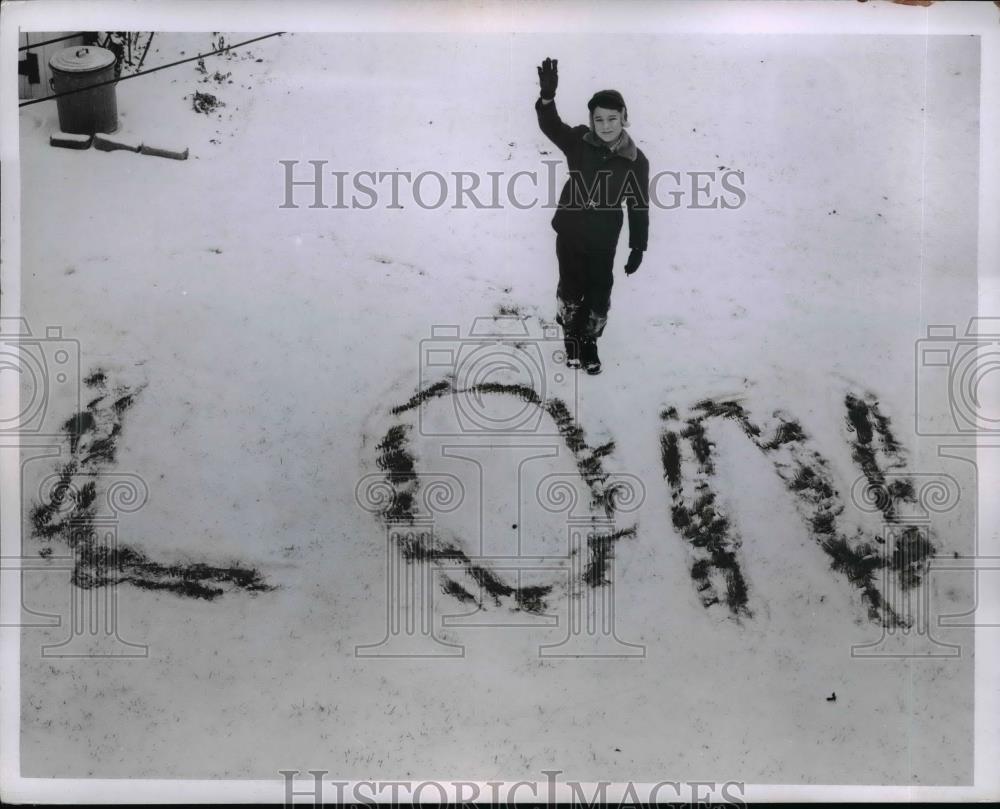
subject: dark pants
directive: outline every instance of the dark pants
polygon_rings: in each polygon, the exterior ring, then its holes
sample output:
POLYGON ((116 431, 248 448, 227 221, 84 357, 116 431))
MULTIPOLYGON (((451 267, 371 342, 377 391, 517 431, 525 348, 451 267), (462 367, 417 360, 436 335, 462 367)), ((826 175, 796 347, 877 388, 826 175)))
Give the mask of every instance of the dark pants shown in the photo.
POLYGON ((557 320, 563 327, 567 335, 586 338, 596 338, 601 336, 607 321, 613 277, 615 249, 600 251, 585 251, 580 249, 560 234, 555 241, 559 270, 559 281, 557 289, 557 320))

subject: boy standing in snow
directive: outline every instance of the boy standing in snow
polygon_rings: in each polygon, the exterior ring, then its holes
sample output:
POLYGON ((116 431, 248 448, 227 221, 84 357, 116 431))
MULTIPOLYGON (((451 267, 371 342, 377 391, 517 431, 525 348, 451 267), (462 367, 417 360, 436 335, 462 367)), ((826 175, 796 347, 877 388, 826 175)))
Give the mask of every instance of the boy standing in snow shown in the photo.
POLYGON ((607 321, 613 277, 613 263, 623 220, 621 205, 624 200, 628 210, 630 255, 624 270, 629 276, 638 269, 647 246, 649 165, 646 157, 624 130, 629 124, 623 95, 612 89, 597 92, 589 101, 590 125, 571 127, 560 120, 554 101, 558 81, 557 60, 546 58, 538 68, 540 96, 535 105, 540 129, 566 156, 570 176, 563 188, 551 226, 557 231, 556 248, 559 270, 557 322, 564 328, 567 362, 570 367, 582 366, 589 374, 597 374, 602 369, 596 346, 607 321))

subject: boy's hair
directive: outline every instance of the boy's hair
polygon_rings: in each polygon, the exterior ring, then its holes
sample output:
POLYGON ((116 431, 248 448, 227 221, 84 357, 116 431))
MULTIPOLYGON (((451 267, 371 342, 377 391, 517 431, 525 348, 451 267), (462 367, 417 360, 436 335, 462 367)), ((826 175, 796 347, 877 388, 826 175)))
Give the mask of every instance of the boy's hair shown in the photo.
POLYGON ((616 90, 610 89, 597 91, 592 97, 588 103, 588 109, 592 115, 596 107, 600 107, 605 109, 616 110, 622 113, 623 119, 623 123, 627 124, 628 117, 627 112, 627 108, 622 94, 616 90))

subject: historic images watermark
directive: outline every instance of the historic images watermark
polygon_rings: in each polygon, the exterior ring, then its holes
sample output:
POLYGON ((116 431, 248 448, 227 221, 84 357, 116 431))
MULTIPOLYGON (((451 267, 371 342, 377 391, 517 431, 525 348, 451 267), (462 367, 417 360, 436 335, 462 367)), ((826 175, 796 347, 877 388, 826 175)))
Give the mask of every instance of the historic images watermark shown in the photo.
POLYGON ((311 770, 283 769, 278 771, 284 780, 284 806, 312 802, 316 807, 330 801, 339 804, 350 802, 396 806, 432 801, 437 805, 471 805, 477 801, 487 801, 492 805, 516 806, 523 803, 593 807, 601 805, 622 806, 656 806, 664 803, 700 806, 712 803, 745 806, 745 783, 740 781, 663 780, 656 782, 582 782, 573 780, 559 781, 561 769, 542 770, 543 780, 502 781, 386 780, 351 781, 326 779, 329 770, 311 770))
MULTIPOLYGON (((496 171, 386 171, 373 169, 350 171, 328 169, 329 160, 278 160, 281 167, 282 209, 312 208, 369 210, 374 208, 401 209, 411 205, 427 210, 446 208, 493 210, 509 208, 520 210, 557 208, 559 197, 557 169, 563 160, 543 160, 544 170, 496 171)), ((652 175, 649 180, 648 205, 669 211, 680 208, 729 210, 741 208, 748 199, 744 188, 745 174, 741 169, 692 171, 666 170, 652 175)), ((570 185, 572 191, 588 198, 609 199, 596 193, 610 177, 609 172, 600 172, 589 186, 581 180, 570 185)), ((625 183, 620 199, 610 199, 611 208, 618 208, 630 198, 637 198, 642 191, 625 183)))

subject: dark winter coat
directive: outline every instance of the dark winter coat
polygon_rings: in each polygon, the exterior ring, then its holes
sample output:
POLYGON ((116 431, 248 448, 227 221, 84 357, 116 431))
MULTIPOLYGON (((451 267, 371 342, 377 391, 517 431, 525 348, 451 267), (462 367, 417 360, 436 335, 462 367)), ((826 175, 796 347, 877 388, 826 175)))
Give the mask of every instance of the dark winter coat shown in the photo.
POLYGON ((647 246, 649 165, 647 159, 625 132, 617 151, 612 151, 585 125, 570 127, 559 118, 554 100, 546 105, 539 98, 535 106, 541 131, 566 155, 570 176, 562 190, 552 224, 555 230, 586 250, 614 250, 623 224, 622 201, 627 205, 629 224, 629 248, 645 250, 647 246))

